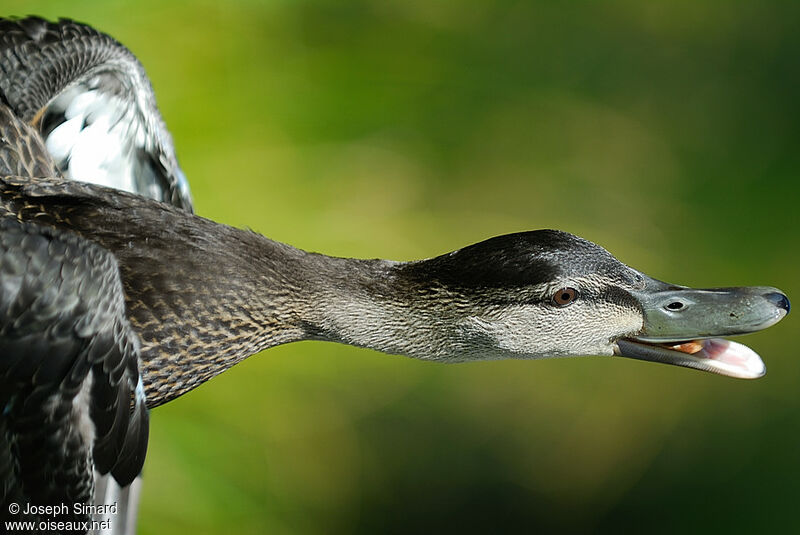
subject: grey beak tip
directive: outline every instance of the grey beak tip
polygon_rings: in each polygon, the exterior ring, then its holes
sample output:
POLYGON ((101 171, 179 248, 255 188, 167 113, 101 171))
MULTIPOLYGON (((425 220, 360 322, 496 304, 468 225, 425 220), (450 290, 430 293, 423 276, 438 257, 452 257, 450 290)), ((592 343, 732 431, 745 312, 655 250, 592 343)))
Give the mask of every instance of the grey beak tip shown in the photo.
POLYGON ((764 295, 763 297, 772 303, 773 305, 786 311, 786 314, 788 314, 790 310, 791 306, 788 297, 782 293, 778 292, 771 292, 764 295))

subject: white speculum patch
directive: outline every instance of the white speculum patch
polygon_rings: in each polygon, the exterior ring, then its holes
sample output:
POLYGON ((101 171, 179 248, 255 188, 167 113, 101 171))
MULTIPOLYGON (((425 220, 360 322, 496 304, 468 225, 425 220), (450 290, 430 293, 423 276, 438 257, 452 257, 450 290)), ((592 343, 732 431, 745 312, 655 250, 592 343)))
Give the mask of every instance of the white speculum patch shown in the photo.
POLYGON ((121 98, 95 90, 90 90, 84 86, 76 86, 59 97, 50 105, 53 110, 64 110, 65 121, 52 130, 46 139, 46 147, 66 176, 78 180, 129 191, 135 191, 132 156, 134 145, 141 142, 140 128, 129 106, 121 98))

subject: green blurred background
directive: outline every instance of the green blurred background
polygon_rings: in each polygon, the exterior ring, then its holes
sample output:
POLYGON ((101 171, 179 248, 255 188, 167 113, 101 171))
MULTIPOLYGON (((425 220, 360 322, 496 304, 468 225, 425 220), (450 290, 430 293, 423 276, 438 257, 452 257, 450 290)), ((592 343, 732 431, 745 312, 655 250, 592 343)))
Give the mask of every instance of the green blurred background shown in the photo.
MULTIPOLYGON (((5 1, 6 13, 73 17, 111 34, 137 54, 152 80, 201 215, 259 232, 303 248, 336 255, 404 259, 429 257, 494 235, 528 229, 559 227, 602 244, 625 262, 657 278, 694 286, 775 285, 798 299, 798 218, 800 151, 800 2, 462 2, 449 0, 213 2, 209 1, 5 1)), ((256 356, 188 395, 154 411, 139 533, 267 533, 271 534, 501 532, 787 532, 800 526, 795 508, 800 494, 798 356, 795 317, 745 340, 766 359, 767 377, 750 383, 677 368, 609 358, 438 365, 326 343, 294 343, 256 356)))

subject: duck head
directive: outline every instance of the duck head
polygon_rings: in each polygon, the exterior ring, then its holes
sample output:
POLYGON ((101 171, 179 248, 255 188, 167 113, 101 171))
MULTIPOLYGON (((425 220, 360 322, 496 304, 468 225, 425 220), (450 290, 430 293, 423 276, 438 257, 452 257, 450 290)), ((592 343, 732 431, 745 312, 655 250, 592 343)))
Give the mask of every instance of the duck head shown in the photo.
POLYGON ((759 355, 746 346, 720 337, 746 334, 764 329, 780 321, 790 310, 789 300, 781 290, 765 286, 698 289, 662 282, 624 264, 600 246, 566 232, 551 230, 540 230, 496 237, 433 259, 407 264, 403 267, 414 278, 431 282, 456 301, 458 337, 468 349, 460 352, 478 359, 497 358, 540 358, 588 355, 612 355, 683 366, 740 378, 756 378, 765 374, 765 367, 759 355))

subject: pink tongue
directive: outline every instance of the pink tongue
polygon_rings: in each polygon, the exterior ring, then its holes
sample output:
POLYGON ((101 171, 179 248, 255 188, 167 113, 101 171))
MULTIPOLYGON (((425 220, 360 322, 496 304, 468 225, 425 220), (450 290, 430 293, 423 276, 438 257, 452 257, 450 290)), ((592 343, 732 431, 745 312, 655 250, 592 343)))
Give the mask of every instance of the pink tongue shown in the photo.
POLYGON ((698 359, 707 359, 710 367, 723 371, 730 375, 743 378, 754 378, 761 377, 766 371, 765 365, 757 353, 745 345, 723 339, 707 339, 697 341, 703 348, 699 351, 691 355, 698 359))

